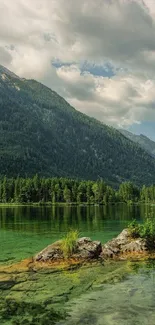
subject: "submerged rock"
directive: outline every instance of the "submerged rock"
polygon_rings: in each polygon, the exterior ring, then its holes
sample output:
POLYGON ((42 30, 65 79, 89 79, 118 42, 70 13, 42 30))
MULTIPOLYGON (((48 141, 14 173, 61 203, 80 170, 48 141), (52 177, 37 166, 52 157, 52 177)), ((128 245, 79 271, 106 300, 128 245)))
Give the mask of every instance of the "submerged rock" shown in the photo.
MULTIPOLYGON (((92 259, 98 259, 102 251, 102 246, 100 241, 93 241, 89 238, 85 237, 82 238, 78 239, 76 243, 76 248, 74 252, 70 257, 70 258, 77 259, 85 259, 83 260, 92 259)), ((62 241, 58 241, 53 244, 50 245, 44 249, 35 256, 34 261, 41 262, 57 261, 61 261, 64 259, 63 246, 62 241)))

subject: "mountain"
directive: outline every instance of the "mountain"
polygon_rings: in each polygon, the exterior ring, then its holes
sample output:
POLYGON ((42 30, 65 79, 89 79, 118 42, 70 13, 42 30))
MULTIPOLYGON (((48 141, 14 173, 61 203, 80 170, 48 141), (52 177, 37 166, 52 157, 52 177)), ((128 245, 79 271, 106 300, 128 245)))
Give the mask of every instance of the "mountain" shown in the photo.
POLYGON ((150 139, 146 136, 142 134, 138 135, 136 135, 126 130, 119 130, 121 133, 129 139, 136 143, 137 143, 144 149, 154 157, 155 157, 155 143, 154 141, 150 139))
POLYGON ((93 179, 102 178, 112 185, 116 185, 121 182, 126 180, 130 180, 138 184, 150 184, 155 181, 155 160, 144 150, 137 144, 124 137, 119 131, 81 113, 77 111, 55 92, 35 80, 28 80, 20 78, 2 66, 0 66, 0 175, 6 175, 10 177, 19 175, 24 176, 31 176, 37 173, 46 177, 51 176, 73 177, 87 179, 93 179))

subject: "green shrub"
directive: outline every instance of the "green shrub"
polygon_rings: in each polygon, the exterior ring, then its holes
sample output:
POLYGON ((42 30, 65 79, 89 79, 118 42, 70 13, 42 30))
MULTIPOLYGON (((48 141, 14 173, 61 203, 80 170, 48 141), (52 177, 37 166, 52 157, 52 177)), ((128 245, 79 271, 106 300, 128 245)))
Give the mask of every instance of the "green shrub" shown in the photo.
POLYGON ((155 248, 155 220, 154 220, 151 218, 147 218, 145 222, 142 224, 138 224, 136 220, 133 220, 128 226, 128 230, 132 238, 139 238, 137 237, 143 238, 146 240, 146 244, 148 249, 151 250, 155 248))
POLYGON ((145 223, 140 226, 140 237, 146 239, 146 242, 148 249, 152 249, 155 248, 155 221, 150 218, 147 218, 145 222, 145 223))
POLYGON ((136 219, 132 220, 128 225, 128 229, 129 233, 132 238, 138 238, 140 235, 140 229, 141 225, 137 223, 139 222, 136 221, 136 219))
POLYGON ((70 257, 74 252, 75 254, 77 243, 77 239, 78 241, 79 234, 77 230, 72 230, 68 232, 66 236, 62 241, 61 248, 63 252, 65 258, 66 258, 70 257))

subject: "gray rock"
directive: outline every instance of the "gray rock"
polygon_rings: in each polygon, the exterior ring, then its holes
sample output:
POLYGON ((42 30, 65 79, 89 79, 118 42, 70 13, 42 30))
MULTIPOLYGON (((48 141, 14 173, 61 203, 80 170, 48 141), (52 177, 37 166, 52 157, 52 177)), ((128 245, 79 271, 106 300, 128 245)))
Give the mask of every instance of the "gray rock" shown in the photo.
POLYGON ((136 239, 131 239, 128 229, 124 229, 117 237, 108 242, 104 245, 103 244, 101 256, 103 259, 112 258, 118 257, 119 255, 127 253, 141 253, 148 250, 147 249, 147 248, 145 240, 140 238, 136 239))
POLYGON ((109 258, 113 258, 114 257, 114 253, 110 248, 103 246, 101 256, 102 257, 106 259, 109 258))
MULTIPOLYGON (((92 241, 90 238, 84 237, 80 238, 77 242, 76 249, 75 253, 70 257, 77 259, 95 259, 99 257, 102 251, 102 246, 100 241, 92 241)), ((37 254, 34 258, 35 261, 45 262, 50 261, 62 260, 64 257, 62 249, 62 241, 59 241, 55 243, 50 245, 37 254)))
POLYGON ((78 246, 83 246, 85 244, 90 243, 93 241, 88 237, 83 237, 79 239, 78 238, 77 244, 78 242, 78 246))
POLYGON ((129 229, 125 229, 113 240, 118 242, 116 243, 121 246, 127 244, 130 240, 130 236, 128 230, 129 229))
POLYGON ((63 253, 61 249, 61 241, 59 241, 55 242, 55 243, 48 246, 36 255, 34 258, 35 261, 43 261, 43 262, 56 260, 61 259, 63 259, 63 253))
POLYGON ((133 253, 131 252, 136 252, 138 253, 147 251, 146 241, 144 239, 138 238, 138 239, 131 242, 127 244, 122 247, 122 252, 125 253, 129 253, 127 252, 133 253))
POLYGON ((91 258, 98 258, 102 251, 102 246, 100 241, 93 241, 89 238, 85 237, 81 238, 77 241, 77 255, 79 255, 79 257, 88 259, 91 258))
MULTIPOLYGON (((124 229, 117 237, 108 242, 102 246, 100 241, 93 241, 89 238, 85 237, 78 239, 76 243, 76 249, 74 253, 70 257, 74 259, 79 259, 85 260, 103 258, 103 259, 114 258, 118 257, 121 258, 128 253, 142 253, 147 251, 147 245, 145 240, 140 238, 134 239, 131 238, 127 229, 124 229)), ((53 261, 60 261, 64 259, 64 256, 62 248, 62 241, 59 241, 51 245, 50 245, 36 255, 34 259, 36 261, 48 262, 53 261)))

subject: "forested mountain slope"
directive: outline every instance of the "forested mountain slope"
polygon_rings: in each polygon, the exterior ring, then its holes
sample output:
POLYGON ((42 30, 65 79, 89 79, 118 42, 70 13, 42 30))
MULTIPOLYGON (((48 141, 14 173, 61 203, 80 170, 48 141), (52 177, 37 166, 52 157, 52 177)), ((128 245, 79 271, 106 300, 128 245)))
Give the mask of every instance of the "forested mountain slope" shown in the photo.
POLYGON ((87 179, 93 179, 102 178, 112 184, 117 184, 126 180, 130 180, 138 184, 149 184, 155 181, 155 160, 145 151, 136 144, 132 142, 125 137, 118 131, 101 123, 100 122, 77 111, 73 108, 61 97, 55 92, 36 81, 32 80, 21 79, 0 65, 0 174, 10 177, 18 175, 25 176, 31 176, 37 173, 43 176, 54 176, 75 177, 87 179))
POLYGON ((155 143, 154 141, 150 139, 146 136, 142 134, 138 135, 136 135, 126 130, 120 130, 121 133, 128 138, 136 143, 137 143, 144 149, 154 157, 155 157, 155 143))

